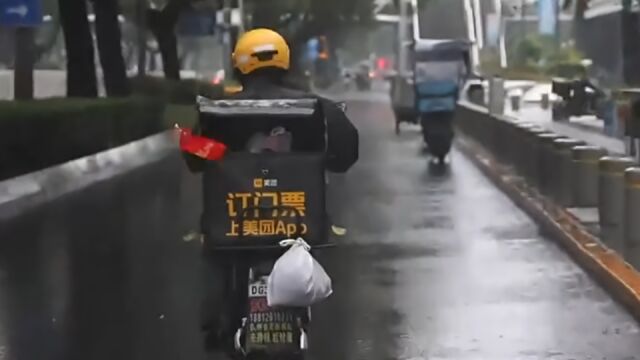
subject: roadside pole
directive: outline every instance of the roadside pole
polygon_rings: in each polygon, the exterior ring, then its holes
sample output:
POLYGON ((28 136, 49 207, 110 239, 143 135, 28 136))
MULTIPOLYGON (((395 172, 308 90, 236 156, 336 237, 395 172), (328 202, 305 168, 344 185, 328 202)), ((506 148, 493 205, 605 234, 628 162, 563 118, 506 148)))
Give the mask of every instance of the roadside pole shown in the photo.
POLYGON ((560 9, 561 5, 559 0, 555 0, 554 2, 555 18, 555 41, 556 51, 560 52, 559 51, 561 47, 561 22, 560 24, 561 11, 560 9))
POLYGON ((29 100, 34 98, 34 80, 35 46, 34 40, 35 28, 42 24, 43 19, 42 14, 40 0, 12 0, 8 1, 0 1, 0 24, 15 29, 14 48, 15 46, 14 69, 14 98, 17 100, 29 100))
POLYGON ((231 55, 232 57, 231 42, 231 0, 224 0, 222 14, 222 29, 223 61, 225 73, 225 79, 230 79, 233 71, 232 68, 231 55))
POLYGON ((397 50, 396 69, 396 73, 392 81, 391 92, 391 99, 393 105, 402 104, 403 97, 405 77, 408 71, 407 66, 407 60, 408 58, 407 49, 405 45, 408 37, 408 23, 408 0, 399 0, 399 17, 397 25, 398 26, 397 33, 398 37, 396 42, 397 50))
POLYGON ((146 13, 147 7, 146 0, 137 0, 136 5, 136 15, 138 27, 137 36, 137 49, 138 71, 137 75, 140 77, 144 77, 146 75, 147 59, 147 42, 146 29, 147 25, 146 18, 146 13))
POLYGON ((484 39, 485 35, 484 33, 483 14, 481 5, 479 0, 474 0, 473 4, 474 14, 475 27, 476 39, 479 49, 484 49, 484 39))
POLYGON ((471 55, 471 66, 474 71, 478 68, 480 60, 479 47, 479 42, 477 38, 477 27, 475 22, 476 18, 473 4, 471 0, 464 0, 464 13, 465 21, 467 25, 467 35, 469 39, 472 43, 470 55, 471 55))
POLYGON ((398 57, 398 75, 403 76, 407 71, 406 67, 407 57, 407 48, 403 45, 407 42, 408 24, 408 4, 406 0, 400 0, 400 6, 398 37, 399 56, 398 57))
POLYGON ((238 6, 240 22, 239 23, 239 34, 243 34, 246 30, 245 19, 246 14, 245 13, 245 9, 244 0, 238 0, 238 6))
POLYGON ((495 5, 498 16, 499 26, 499 47, 500 67, 504 69, 508 66, 507 60, 506 43, 506 33, 505 35, 506 23, 503 14, 502 4, 502 0, 495 0, 495 5))
POLYGON ((15 54, 14 77, 14 98, 17 100, 31 100, 34 96, 34 68, 35 56, 34 29, 30 27, 21 27, 16 27, 15 34, 15 54))
POLYGON ((521 41, 525 39, 526 37, 527 32, 526 15, 526 0, 521 0, 520 3, 520 25, 521 37, 521 41))

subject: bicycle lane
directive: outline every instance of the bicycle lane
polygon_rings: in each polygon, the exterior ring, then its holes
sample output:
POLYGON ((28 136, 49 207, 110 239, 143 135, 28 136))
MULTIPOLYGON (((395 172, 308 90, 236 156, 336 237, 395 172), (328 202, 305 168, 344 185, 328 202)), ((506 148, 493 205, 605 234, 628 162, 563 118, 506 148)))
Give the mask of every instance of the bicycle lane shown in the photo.
POLYGON ((393 133, 393 119, 388 105, 374 102, 349 103, 351 115, 361 131, 361 161, 346 177, 334 177, 331 201, 336 221, 347 226, 349 232, 337 249, 319 256, 334 280, 335 296, 315 309, 311 338, 312 360, 465 359, 607 359, 632 360, 640 354, 640 336, 636 322, 552 241, 539 234, 536 225, 459 153, 455 151, 448 169, 430 167, 421 149, 418 128, 407 128, 398 138, 393 133))

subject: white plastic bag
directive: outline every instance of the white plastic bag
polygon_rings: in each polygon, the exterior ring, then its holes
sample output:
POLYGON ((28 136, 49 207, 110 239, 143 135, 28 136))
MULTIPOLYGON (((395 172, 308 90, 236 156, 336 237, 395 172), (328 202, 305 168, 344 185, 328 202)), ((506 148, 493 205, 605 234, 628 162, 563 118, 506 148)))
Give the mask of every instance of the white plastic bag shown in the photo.
POLYGON ((310 306, 329 297, 333 293, 331 279, 319 263, 309 253, 310 247, 303 239, 299 238, 297 240, 289 239, 281 241, 280 245, 284 247, 291 246, 276 262, 268 279, 267 288, 267 300, 269 306, 286 306, 305 307, 310 306))

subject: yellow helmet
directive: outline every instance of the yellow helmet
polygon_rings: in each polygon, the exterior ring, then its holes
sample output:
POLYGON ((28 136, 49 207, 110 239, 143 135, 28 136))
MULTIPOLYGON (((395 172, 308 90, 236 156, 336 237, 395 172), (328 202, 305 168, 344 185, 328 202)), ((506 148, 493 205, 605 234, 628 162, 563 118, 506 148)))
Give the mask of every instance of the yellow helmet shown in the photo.
POLYGON ((290 66, 290 49, 284 38, 276 32, 268 29, 257 29, 246 32, 238 40, 232 58, 233 62, 233 66, 245 75, 261 68, 272 67, 288 70, 290 66))

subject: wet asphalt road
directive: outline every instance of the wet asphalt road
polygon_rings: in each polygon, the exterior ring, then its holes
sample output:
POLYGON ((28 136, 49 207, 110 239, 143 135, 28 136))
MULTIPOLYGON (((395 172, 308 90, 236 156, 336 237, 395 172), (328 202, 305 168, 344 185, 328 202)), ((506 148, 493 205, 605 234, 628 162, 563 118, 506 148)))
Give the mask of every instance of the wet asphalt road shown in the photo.
POLYGON ((535 224, 474 168, 470 162, 457 152, 453 153, 451 164, 446 169, 430 166, 421 151, 418 128, 406 128, 398 138, 392 133, 392 116, 388 104, 358 101, 349 103, 349 110, 361 133, 361 161, 348 175, 333 178, 331 198, 334 218, 349 229, 348 236, 340 240, 340 248, 318 256, 334 279, 334 297, 315 308, 311 347, 313 360, 401 360, 472 359, 505 360, 528 359, 623 360, 640 359, 640 335, 637 323, 605 293, 550 240, 539 234, 535 224))

